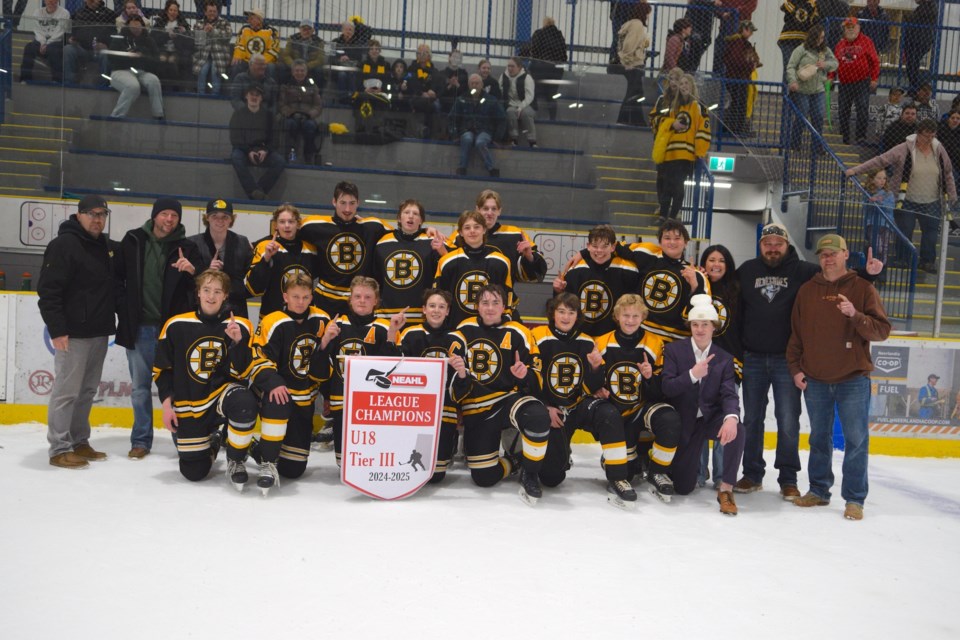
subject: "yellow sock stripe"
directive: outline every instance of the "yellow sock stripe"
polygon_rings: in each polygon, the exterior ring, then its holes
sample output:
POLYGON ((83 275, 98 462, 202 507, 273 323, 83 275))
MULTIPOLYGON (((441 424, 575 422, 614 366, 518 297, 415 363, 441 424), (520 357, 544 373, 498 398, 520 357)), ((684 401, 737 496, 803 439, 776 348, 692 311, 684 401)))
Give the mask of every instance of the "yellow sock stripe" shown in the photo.
POLYGON ((545 455, 547 447, 547 442, 535 442, 528 439, 526 435, 522 434, 522 447, 524 457, 534 461, 539 461, 543 459, 545 455))
POLYGON ((450 460, 437 460, 435 467, 435 473, 439 473, 446 472, 448 469, 450 464, 450 460))
POLYGON ((507 478, 510 474, 512 470, 512 466, 509 460, 505 458, 500 458, 498 461, 502 469, 503 473, 503 478, 507 478))
POLYGON ((497 465, 500 460, 498 452, 492 452, 492 453, 473 456, 467 456, 467 466, 471 469, 476 469, 489 468, 497 465))
POLYGON ((650 453, 651 460, 663 466, 669 466, 671 463, 676 451, 676 447, 670 448, 665 448, 655 443, 654 443, 650 453))
POLYGON ((287 427, 287 420, 273 420, 261 418, 261 436, 263 440, 274 442, 282 441, 286 433, 287 427))
POLYGON ((611 465, 621 465, 627 463, 627 451, 625 442, 611 443, 602 445, 603 455, 606 464, 611 465))
POLYGON ((636 447, 628 447, 626 450, 626 457, 628 461, 632 461, 637 459, 638 455, 636 447))
POLYGON ((252 425, 247 429, 239 432, 232 424, 228 428, 228 443, 235 448, 240 449, 244 449, 248 447, 253 437, 253 432, 252 425))
POLYGON ((203 451, 209 449, 210 436, 203 436, 205 437, 191 438, 177 438, 177 450, 180 452, 192 452, 203 451))

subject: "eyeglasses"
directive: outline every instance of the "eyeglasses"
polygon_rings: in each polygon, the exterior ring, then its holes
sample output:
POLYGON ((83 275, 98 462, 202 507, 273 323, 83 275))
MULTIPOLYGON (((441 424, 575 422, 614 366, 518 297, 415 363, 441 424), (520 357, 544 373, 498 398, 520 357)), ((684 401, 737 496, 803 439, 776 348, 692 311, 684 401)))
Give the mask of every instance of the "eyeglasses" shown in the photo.
POLYGON ((79 212, 91 217, 95 219, 106 219, 110 212, 109 210, 99 210, 95 211, 91 211, 79 212))

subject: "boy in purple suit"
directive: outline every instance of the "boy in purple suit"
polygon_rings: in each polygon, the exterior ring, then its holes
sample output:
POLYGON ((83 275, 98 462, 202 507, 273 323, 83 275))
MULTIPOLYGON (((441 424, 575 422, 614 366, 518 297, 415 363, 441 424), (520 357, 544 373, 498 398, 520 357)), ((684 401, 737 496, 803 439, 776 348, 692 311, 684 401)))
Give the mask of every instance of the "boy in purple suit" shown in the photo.
POLYGON ((707 439, 718 440, 724 447, 724 471, 717 497, 721 513, 733 516, 738 514, 732 491, 744 450, 744 431, 740 419, 739 399, 736 387, 732 356, 712 343, 713 334, 720 322, 710 297, 702 294, 693 296, 687 320, 693 336, 665 345, 662 390, 679 413, 681 420, 681 437, 670 471, 676 493, 682 495, 691 493, 696 486, 700 452, 707 439))

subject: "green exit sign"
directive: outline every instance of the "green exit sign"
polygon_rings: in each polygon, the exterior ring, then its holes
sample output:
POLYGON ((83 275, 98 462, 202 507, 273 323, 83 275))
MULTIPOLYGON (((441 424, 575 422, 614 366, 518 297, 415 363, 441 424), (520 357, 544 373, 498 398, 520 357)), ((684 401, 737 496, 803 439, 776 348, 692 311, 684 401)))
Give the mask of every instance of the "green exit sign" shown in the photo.
POLYGON ((729 173, 734 171, 735 163, 735 157, 715 156, 711 156, 709 159, 709 168, 711 172, 724 172, 729 173))

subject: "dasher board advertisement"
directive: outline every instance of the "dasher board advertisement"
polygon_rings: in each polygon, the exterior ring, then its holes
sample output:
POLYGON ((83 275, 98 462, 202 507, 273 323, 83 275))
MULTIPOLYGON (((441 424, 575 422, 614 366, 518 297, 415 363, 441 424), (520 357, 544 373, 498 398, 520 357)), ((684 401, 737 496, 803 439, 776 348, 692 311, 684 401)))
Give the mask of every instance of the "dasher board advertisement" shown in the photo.
POLYGON ((442 413, 447 363, 445 359, 424 358, 348 356, 345 360, 345 379, 341 474, 343 483, 369 496, 386 500, 398 499, 414 494, 431 478, 434 472, 442 413))

